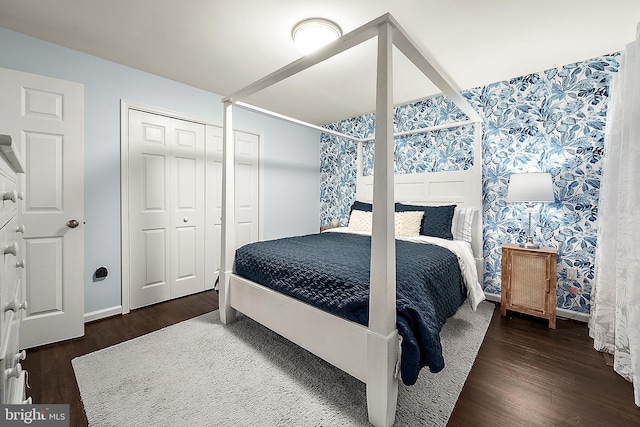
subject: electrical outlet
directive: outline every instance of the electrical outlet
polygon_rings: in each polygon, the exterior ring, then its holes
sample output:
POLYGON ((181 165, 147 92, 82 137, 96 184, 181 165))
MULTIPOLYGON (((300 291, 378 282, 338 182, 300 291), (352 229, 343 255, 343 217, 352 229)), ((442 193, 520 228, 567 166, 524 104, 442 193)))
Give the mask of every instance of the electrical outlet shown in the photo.
POLYGON ((578 272, 577 273, 577 268, 572 267, 568 267, 567 269, 566 267, 566 274, 567 280, 576 280, 578 272))
POLYGON ((97 268, 94 274, 93 280, 96 281, 101 281, 105 279, 108 275, 108 271, 106 267, 101 267, 97 268))

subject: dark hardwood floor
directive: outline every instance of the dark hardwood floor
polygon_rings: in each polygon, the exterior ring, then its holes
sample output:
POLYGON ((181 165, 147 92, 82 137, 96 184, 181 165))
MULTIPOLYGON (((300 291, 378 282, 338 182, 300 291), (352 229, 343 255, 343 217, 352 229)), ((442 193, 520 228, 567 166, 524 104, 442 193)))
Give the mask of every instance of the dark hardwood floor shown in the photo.
MULTIPOLYGON (((586 324, 574 321, 559 320, 556 331, 548 329, 546 321, 516 314, 501 319, 497 306, 487 334, 449 422, 451 426, 640 426, 640 409, 634 405, 632 386, 606 366, 603 356, 592 348, 586 324)), ((145 334, 208 312, 218 307, 217 295, 211 291, 136 310, 124 316, 117 316, 87 324, 85 337, 29 350, 23 365, 29 372, 29 394, 35 403, 70 403, 71 427, 87 426, 71 363, 71 359, 145 334)))
POLYGON ((640 408, 635 406, 632 385, 614 372, 612 367, 606 365, 603 355, 593 349, 593 340, 589 337, 587 323, 558 319, 556 330, 549 329, 545 320, 508 312, 507 317, 501 317, 497 305, 487 333, 449 422, 450 426, 595 426, 601 427, 626 426, 640 426, 640 408))

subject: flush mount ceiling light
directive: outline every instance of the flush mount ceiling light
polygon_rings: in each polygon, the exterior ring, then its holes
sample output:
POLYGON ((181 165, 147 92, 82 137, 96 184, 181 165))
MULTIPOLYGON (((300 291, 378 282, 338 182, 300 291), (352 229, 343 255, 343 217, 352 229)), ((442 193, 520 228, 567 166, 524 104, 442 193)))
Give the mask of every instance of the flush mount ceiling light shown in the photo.
POLYGON ((335 40, 342 36, 342 30, 335 22, 322 18, 309 18, 301 21, 294 25, 292 29, 291 35, 298 50, 306 55, 335 40))

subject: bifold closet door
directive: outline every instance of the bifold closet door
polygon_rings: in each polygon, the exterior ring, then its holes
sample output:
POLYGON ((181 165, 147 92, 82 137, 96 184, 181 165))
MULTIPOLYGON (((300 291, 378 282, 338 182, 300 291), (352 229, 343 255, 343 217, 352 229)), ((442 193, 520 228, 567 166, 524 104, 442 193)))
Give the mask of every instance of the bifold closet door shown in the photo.
POLYGON ((259 160, 259 137, 254 134, 244 132, 234 131, 235 141, 235 185, 236 189, 235 193, 236 201, 236 241, 238 247, 259 240, 258 216, 259 208, 258 180, 259 160))
POLYGON ((129 206, 130 246, 130 284, 131 308, 136 308, 205 290, 204 271, 205 174, 205 125, 129 109, 129 206))
MULTIPOLYGON (((260 189, 259 178, 260 156, 260 136, 255 134, 241 131, 235 131, 235 183, 236 247, 259 240, 259 224, 260 220, 259 209, 259 199, 260 189)), ((207 261, 206 266, 207 288, 211 287, 218 276, 220 264, 222 200, 222 163, 223 135, 222 128, 208 125, 206 129, 206 151, 207 155, 206 176, 207 184, 206 255, 207 261)))

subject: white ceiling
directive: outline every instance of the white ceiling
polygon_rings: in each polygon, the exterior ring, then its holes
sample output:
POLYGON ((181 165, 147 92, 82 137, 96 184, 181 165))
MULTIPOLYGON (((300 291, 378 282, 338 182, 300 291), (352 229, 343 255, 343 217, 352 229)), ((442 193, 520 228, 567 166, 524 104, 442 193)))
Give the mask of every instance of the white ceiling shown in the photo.
MULTIPOLYGON (((463 90, 619 51, 636 37, 636 26, 640 18, 640 0, 340 0, 4 0, 0 0, 0 26, 225 96, 299 58, 290 36, 292 25, 307 17, 325 17, 337 22, 346 33, 389 11, 421 49, 430 53, 463 90)), ((322 124, 373 111, 375 95, 375 39, 359 46, 246 100, 253 104, 313 123, 322 124)), ((400 53, 394 56, 394 102, 398 104, 434 95, 436 90, 400 53)))

